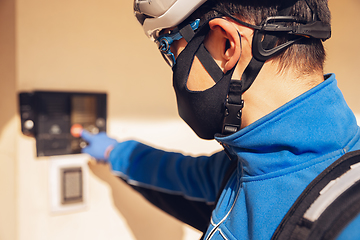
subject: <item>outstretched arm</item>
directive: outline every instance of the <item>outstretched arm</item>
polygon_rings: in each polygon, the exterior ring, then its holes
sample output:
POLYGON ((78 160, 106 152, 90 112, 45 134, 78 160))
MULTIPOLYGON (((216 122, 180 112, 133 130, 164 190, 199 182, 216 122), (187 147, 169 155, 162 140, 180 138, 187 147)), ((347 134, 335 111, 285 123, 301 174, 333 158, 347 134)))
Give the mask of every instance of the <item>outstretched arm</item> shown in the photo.
POLYGON ((115 140, 108 137, 105 133, 94 135, 84 132, 81 136, 90 144, 83 150, 100 161, 110 162, 113 173, 125 181, 152 203, 169 214, 201 231, 205 231, 208 225, 211 214, 214 207, 214 202, 222 183, 226 171, 230 165, 230 161, 223 150, 211 156, 202 156, 196 157, 188 156, 178 153, 162 151, 135 141, 128 141, 119 143, 115 140), (111 150, 110 155, 105 154, 111 150))

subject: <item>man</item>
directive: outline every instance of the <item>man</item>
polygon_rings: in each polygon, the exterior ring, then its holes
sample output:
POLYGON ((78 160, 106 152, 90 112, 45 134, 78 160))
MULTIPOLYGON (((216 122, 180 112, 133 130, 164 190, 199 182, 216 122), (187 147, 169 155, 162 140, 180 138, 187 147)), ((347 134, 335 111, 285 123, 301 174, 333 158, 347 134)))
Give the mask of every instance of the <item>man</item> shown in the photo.
MULTIPOLYGON (((91 144, 83 150, 95 157, 109 162, 114 173, 127 182, 154 204, 175 217, 204 232, 203 239, 270 239, 283 218, 297 198, 311 181, 332 163, 347 152, 360 149, 360 132, 353 115, 336 84, 335 75, 323 75, 325 52, 321 41, 330 38, 330 14, 326 0, 213 0, 168 0, 146 1, 134 0, 135 13, 147 36, 154 40, 173 71, 173 81, 178 103, 179 114, 200 137, 206 139, 215 139, 224 146, 224 150, 209 157, 191 157, 155 149, 135 141, 119 143, 103 134, 93 136, 84 130, 81 136, 91 144)), ((349 226, 338 239, 356 239, 355 227, 349 226)))

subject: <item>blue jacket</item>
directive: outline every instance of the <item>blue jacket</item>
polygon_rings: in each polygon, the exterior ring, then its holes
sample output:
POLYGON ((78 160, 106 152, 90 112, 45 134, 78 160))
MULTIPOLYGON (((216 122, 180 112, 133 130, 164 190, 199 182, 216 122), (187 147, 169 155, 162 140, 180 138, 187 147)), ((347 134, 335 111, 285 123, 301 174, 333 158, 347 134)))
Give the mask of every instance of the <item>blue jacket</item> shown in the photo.
MULTIPOLYGON (((334 74, 322 83, 247 127, 229 136, 216 138, 230 153, 238 156, 237 168, 228 181, 213 211, 204 208, 203 212, 211 212, 211 221, 206 231, 205 239, 270 239, 275 230, 288 210, 307 185, 322 171, 346 152, 360 149, 360 133, 354 115, 347 105, 339 89, 334 74)), ((140 188, 163 193, 166 197, 175 196, 198 203, 205 203, 210 206, 215 201, 227 168, 231 162, 223 151, 210 156, 191 157, 176 153, 167 152, 155 149, 135 141, 129 141, 118 144, 111 153, 110 162, 114 173, 121 177, 141 192, 140 188)), ((154 204, 162 208, 163 202, 154 200, 154 204)), ((151 198, 148 191, 143 196, 151 198)), ((202 225, 197 229, 206 230, 202 225)), ((165 211, 172 213, 166 206, 165 211)))

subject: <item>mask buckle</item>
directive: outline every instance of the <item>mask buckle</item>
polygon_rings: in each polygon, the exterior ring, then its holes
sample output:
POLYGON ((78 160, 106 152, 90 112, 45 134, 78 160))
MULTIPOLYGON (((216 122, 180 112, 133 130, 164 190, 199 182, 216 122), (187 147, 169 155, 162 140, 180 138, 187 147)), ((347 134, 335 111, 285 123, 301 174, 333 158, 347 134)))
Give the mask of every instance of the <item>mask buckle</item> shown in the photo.
POLYGON ((224 118, 223 123, 222 130, 222 134, 227 135, 232 134, 240 130, 241 124, 242 110, 244 106, 244 102, 242 99, 242 82, 239 80, 231 80, 230 84, 227 98, 225 104, 224 118))
POLYGON ((232 134, 240 130, 241 122, 242 109, 244 105, 244 101, 240 99, 240 104, 234 103, 229 103, 229 99, 228 98, 225 104, 225 113, 223 125, 223 134, 226 135, 232 134))

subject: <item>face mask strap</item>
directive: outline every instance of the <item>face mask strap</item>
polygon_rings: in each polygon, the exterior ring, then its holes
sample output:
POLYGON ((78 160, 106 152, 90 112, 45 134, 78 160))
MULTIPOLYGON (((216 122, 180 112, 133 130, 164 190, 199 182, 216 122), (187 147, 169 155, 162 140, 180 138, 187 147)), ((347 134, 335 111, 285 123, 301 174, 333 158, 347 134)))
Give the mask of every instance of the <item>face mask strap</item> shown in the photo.
MULTIPOLYGON (((273 53, 265 58, 261 58, 255 57, 254 50, 253 51, 254 56, 242 74, 241 81, 237 80, 231 80, 230 85, 228 96, 225 105, 225 112, 223 124, 222 129, 222 134, 227 135, 232 134, 240 130, 241 126, 242 109, 244 106, 244 102, 242 99, 242 94, 249 89, 252 84, 258 75, 266 60, 275 55, 273 53)), ((273 49, 276 45, 278 38, 277 36, 268 34, 260 34, 261 29, 256 26, 251 25, 243 22, 235 18, 226 12, 225 15, 235 20, 241 24, 248 26, 253 27, 255 31, 253 45, 255 45, 256 41, 260 42, 262 49, 273 49), (261 35, 261 39, 256 38, 256 34, 261 35)), ((281 10, 279 13, 284 15, 288 15, 290 11, 290 7, 281 10)), ((276 52, 277 54, 280 50, 278 48, 276 52)), ((281 49, 282 51, 285 47, 281 49)))
MULTIPOLYGON (((229 90, 228 96, 225 105, 225 112, 223 124, 222 129, 222 134, 227 135, 232 134, 240 130, 241 126, 242 109, 244 106, 244 102, 242 99, 242 95, 253 83, 264 64, 266 60, 261 61, 253 57, 248 65, 244 71, 242 75, 241 80, 231 80, 229 90)), ((274 47, 277 41, 277 37, 269 35, 266 35, 263 40, 262 43, 268 48, 274 47)))
MULTIPOLYGON (((196 56, 199 60, 205 69, 212 78, 216 83, 223 77, 223 72, 219 67, 209 52, 208 52, 203 43, 199 46, 199 47, 196 53, 196 56)), ((212 18, 202 25, 201 29, 198 29, 199 33, 195 33, 195 31, 191 28, 189 24, 188 24, 183 27, 179 28, 180 33, 188 43, 192 38, 196 35, 200 34, 200 35, 204 34, 206 35, 210 30, 209 26, 208 25, 209 21, 213 19, 214 18, 212 18)))

